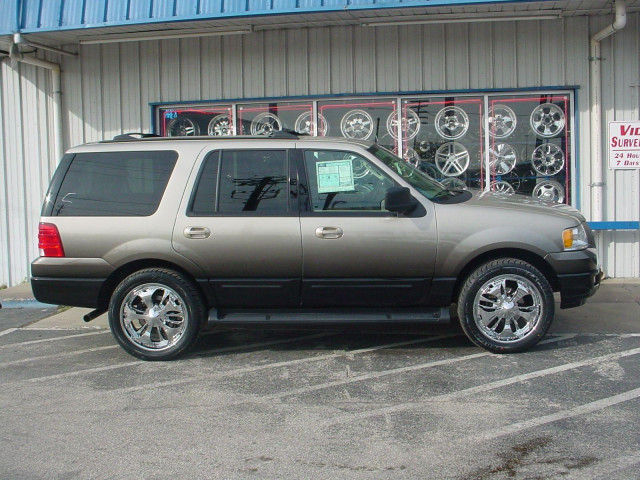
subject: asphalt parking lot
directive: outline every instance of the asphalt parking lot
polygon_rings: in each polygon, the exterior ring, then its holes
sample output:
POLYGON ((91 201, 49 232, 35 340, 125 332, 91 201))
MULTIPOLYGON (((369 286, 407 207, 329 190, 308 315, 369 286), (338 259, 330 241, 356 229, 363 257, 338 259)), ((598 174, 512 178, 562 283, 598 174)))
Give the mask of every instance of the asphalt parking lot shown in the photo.
POLYGON ((19 310, 0 310, 0 429, 3 447, 0 456, 0 478, 15 479, 286 479, 581 479, 639 479, 640 472, 640 283, 607 285, 584 307, 559 312, 551 334, 533 350, 515 355, 495 355, 470 345, 455 326, 395 335, 379 329, 342 332, 312 331, 224 331, 203 337, 188 355, 174 362, 142 362, 122 352, 100 321, 96 324, 56 323, 55 316, 37 322, 35 313, 21 324, 19 310))

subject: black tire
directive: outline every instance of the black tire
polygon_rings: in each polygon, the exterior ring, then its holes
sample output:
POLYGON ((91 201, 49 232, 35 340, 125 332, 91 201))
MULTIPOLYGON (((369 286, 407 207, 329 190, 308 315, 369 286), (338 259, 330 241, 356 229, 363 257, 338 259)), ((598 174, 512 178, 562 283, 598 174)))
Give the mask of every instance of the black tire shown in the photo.
POLYGON ((546 334, 553 320, 555 307, 552 289, 548 280, 537 268, 522 260, 511 258, 504 258, 491 261, 482 265, 470 274, 465 281, 459 295, 457 308, 461 326, 470 340, 477 345, 495 353, 509 353, 522 351, 534 345, 546 334))
POLYGON ((190 348, 197 338, 206 317, 206 306, 201 294, 194 283, 181 274, 172 270, 160 268, 149 268, 134 273, 125 278, 118 286, 111 297, 108 314, 110 327, 113 335, 120 345, 130 354, 146 360, 169 360, 175 358, 190 348), (146 296, 148 303, 143 300, 146 296))

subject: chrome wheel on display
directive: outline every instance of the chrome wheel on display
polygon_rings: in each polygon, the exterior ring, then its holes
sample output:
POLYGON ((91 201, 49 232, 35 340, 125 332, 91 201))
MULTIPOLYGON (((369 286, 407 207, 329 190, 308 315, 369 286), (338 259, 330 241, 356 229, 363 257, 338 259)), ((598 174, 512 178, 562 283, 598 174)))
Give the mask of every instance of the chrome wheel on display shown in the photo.
POLYGON ((448 189, 451 190, 467 190, 468 188, 465 182, 458 178, 452 177, 448 177, 450 178, 443 179, 440 183, 448 189))
POLYGON ((490 190, 498 194, 507 195, 511 195, 515 194, 515 190, 513 186, 509 182, 501 180, 502 181, 495 181, 491 182, 490 186, 490 190))
POLYGON ((514 132, 517 125, 517 118, 515 113, 509 106, 502 104, 497 104, 490 107, 488 113, 489 135, 494 138, 501 139, 509 137, 514 132))
POLYGON ((166 129, 166 136, 198 136, 200 132, 199 126, 194 121, 187 117, 180 116, 168 122, 166 129))
POLYGON ((264 112, 257 115, 251 123, 250 128, 251 135, 262 135, 267 136, 276 131, 281 131, 283 127, 283 124, 279 117, 274 114, 268 112, 264 112))
POLYGON ((415 166, 428 177, 433 180, 435 180, 440 176, 438 171, 433 164, 421 161, 415 166))
POLYGON ((440 110, 436 116, 434 122, 437 133, 444 138, 454 140, 460 138, 465 135, 469 127, 469 119, 467 114, 461 107, 451 106, 440 110))
POLYGON ((231 118, 229 114, 221 114, 212 118, 209 123, 207 131, 209 136, 230 136, 234 134, 233 129, 231 118))
POLYGON ((342 135, 347 138, 367 140, 374 132, 374 123, 373 119, 369 113, 360 109, 356 109, 348 112, 343 116, 340 123, 340 127, 342 135))
POLYGON ((549 138, 554 137, 563 131, 565 124, 565 115, 562 109, 558 106, 552 103, 546 103, 538 106, 532 111, 530 118, 530 123, 531 127, 537 136, 544 138, 549 138))
POLYGON ((517 155, 515 150, 511 145, 502 143, 490 146, 489 151, 489 163, 492 170, 495 174, 502 175, 506 174, 512 171, 517 162, 517 155))
POLYGON ((465 172, 469 166, 470 158, 469 152, 462 144, 455 142, 449 142, 440 146, 436 152, 435 159, 436 166, 441 173, 446 176, 458 176, 465 172))
POLYGON ((420 163, 421 159, 418 153, 413 148, 409 147, 407 147, 403 155, 403 159, 407 162, 415 166, 416 166, 420 163))
POLYGON ((565 199, 565 190, 563 186, 560 182, 553 180, 546 180, 542 182, 537 184, 533 191, 532 196, 537 198, 554 202, 559 203, 563 203, 565 199))
MULTIPOLYGON (((312 116, 312 112, 308 111, 298 116, 295 122, 294 126, 294 130, 299 133, 309 135, 313 135, 314 125, 312 116)), ((319 125, 318 123, 317 136, 325 136, 328 134, 329 128, 328 124, 325 118, 322 114, 318 113, 319 125)))
MULTIPOLYGON (((421 127, 420 120, 417 113, 411 109, 405 109, 406 117, 403 113, 403 117, 401 120, 401 128, 402 134, 405 140, 410 140, 416 137, 421 127)), ((398 121, 396 112, 392 112, 387 118, 386 125, 388 131, 393 138, 397 140, 398 138, 398 121)))
POLYGON ((469 338, 477 345, 497 353, 504 353, 521 351, 535 344, 545 335, 551 324, 554 313, 554 303, 553 292, 548 280, 536 267, 522 260, 514 258, 499 258, 482 265, 469 275, 463 285, 458 301, 458 314, 461 326, 469 338))
POLYGON ((550 143, 546 143, 538 146, 532 154, 532 165, 536 172, 542 175, 551 176, 560 172, 564 166, 565 162, 565 158, 564 153, 561 148, 556 145, 550 143))

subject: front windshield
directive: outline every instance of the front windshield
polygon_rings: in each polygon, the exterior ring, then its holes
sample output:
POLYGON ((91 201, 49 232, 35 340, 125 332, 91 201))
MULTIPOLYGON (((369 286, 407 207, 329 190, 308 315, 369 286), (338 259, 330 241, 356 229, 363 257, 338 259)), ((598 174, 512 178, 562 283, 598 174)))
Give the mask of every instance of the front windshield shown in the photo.
POLYGON ((442 184, 430 178, 420 170, 406 162, 381 146, 375 144, 366 149, 404 179, 413 187, 426 197, 431 200, 437 197, 447 196, 449 192, 442 184))

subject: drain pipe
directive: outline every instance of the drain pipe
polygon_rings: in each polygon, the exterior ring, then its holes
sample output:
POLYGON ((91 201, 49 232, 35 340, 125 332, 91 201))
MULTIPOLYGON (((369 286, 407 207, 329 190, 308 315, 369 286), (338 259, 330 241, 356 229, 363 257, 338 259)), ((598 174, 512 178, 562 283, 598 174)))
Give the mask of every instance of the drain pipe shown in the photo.
POLYGON ((26 55, 18 51, 17 45, 15 42, 11 49, 10 56, 11 60, 47 69, 51 71, 52 85, 53 114, 54 124, 54 141, 55 163, 59 162, 63 154, 63 136, 62 121, 61 98, 61 70, 59 64, 41 59, 30 55, 26 55))
POLYGON ((592 181, 590 185, 592 189, 591 221, 603 221, 603 191, 604 187, 603 174, 604 165, 602 151, 602 128, 601 99, 602 91, 601 68, 601 56, 600 41, 626 26, 626 8, 624 0, 615 0, 615 19, 613 23, 592 36, 590 42, 590 75, 591 131, 592 181))

